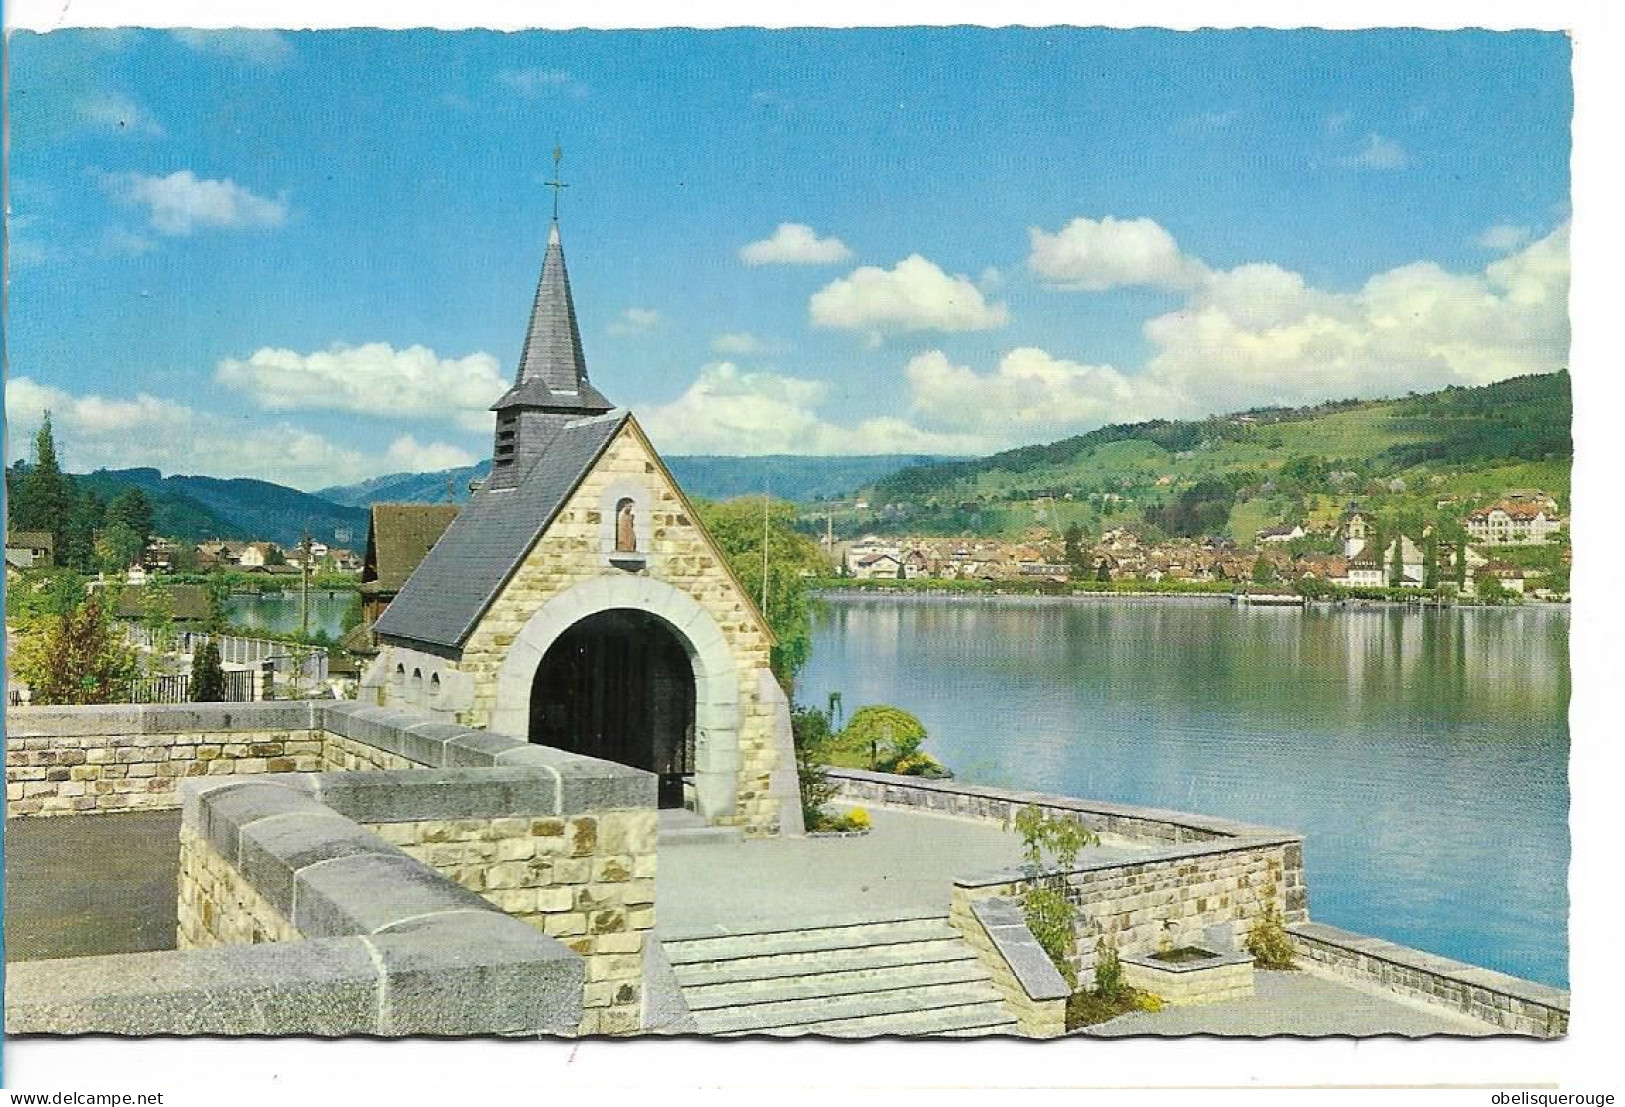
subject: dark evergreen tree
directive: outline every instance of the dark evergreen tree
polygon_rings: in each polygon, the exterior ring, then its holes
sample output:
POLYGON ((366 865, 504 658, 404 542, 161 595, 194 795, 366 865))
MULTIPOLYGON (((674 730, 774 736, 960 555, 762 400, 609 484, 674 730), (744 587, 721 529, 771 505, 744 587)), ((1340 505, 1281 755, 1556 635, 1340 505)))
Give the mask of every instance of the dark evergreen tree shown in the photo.
POLYGON ((1389 585, 1396 588, 1402 586, 1403 580, 1403 547, 1404 539, 1402 533, 1394 539, 1392 556, 1389 574, 1389 585))
POLYGON ((95 490, 89 487, 80 487, 73 496, 66 531, 65 543, 58 559, 62 564, 79 572, 90 573, 96 571, 97 559, 95 544, 95 533, 103 527, 105 518, 105 505, 95 490))
POLYGON ((190 682, 189 699, 198 702, 219 702, 225 699, 225 674, 222 666, 219 649, 214 640, 210 639, 194 651, 190 682))
POLYGON ((123 490, 111 501, 106 510, 107 525, 124 524, 141 537, 143 545, 152 537, 154 524, 153 507, 145 492, 138 487, 131 486, 123 490))
POLYGON ((1065 562, 1072 577, 1081 578, 1087 573, 1087 567, 1083 547, 1083 532, 1081 526, 1075 522, 1066 528, 1063 538, 1065 562))
POLYGON ((1424 564, 1424 588, 1431 590, 1438 586, 1438 544, 1436 534, 1430 529, 1427 533, 1425 539, 1424 564))
POLYGON ((9 527, 14 530, 46 531, 52 534, 55 551, 63 551, 67 544, 68 517, 72 493, 71 481, 61 472, 57 457, 50 414, 47 410, 35 439, 35 458, 16 482, 15 496, 9 508, 9 527))

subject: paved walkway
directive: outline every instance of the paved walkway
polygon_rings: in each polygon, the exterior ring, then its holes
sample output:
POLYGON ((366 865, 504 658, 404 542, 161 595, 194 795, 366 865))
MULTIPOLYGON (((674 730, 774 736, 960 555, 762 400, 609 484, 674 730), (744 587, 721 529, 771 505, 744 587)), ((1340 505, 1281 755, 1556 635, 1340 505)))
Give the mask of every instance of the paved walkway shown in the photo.
POLYGON ((180 811, 9 819, 4 824, 5 907, 4 912, 5 960, 14 961, 173 949, 175 944, 180 811))
MULTIPOLYGON (((913 912, 947 912, 953 879, 1018 865, 1020 841, 1014 833, 968 819, 871 809, 874 831, 865 837, 757 841, 704 837, 661 842, 657 895, 660 934, 724 933, 767 925, 799 926, 913 912)), ((174 948, 179 811, 9 821, 5 822, 5 957, 14 961, 174 948)), ((1305 972, 1257 974, 1254 998, 1125 1016, 1084 1032, 1098 1036, 1357 1036, 1491 1033, 1483 1024, 1305 972)), ((1124 856, 1133 850, 1096 846, 1124 856)))
POLYGON ((1209 1035, 1223 1037, 1299 1036, 1308 1037, 1392 1035, 1414 1037, 1440 1034, 1482 1036, 1494 1033, 1494 1029, 1478 1021, 1452 1015, 1442 1009, 1408 1003, 1397 997, 1367 993, 1344 982, 1301 971, 1256 971, 1253 997, 1193 1007, 1167 1008, 1155 1014, 1133 1013, 1087 1029, 1081 1033, 1103 1037, 1209 1035))
MULTIPOLYGON (((988 873, 1021 864, 1019 836, 990 823, 887 809, 869 809, 874 827, 869 835, 752 841, 698 838, 661 841, 658 854, 657 927, 661 935, 715 933, 767 923, 801 926, 916 910, 946 914, 955 877, 988 873)), ((1134 852, 1108 847, 1091 847, 1115 854, 1134 852)))

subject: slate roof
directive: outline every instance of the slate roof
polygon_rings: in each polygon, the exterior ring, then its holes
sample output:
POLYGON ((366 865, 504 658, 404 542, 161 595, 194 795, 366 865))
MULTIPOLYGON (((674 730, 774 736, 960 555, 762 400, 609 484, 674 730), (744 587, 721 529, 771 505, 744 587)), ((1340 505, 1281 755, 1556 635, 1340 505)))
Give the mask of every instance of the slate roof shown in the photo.
POLYGON ((528 406, 590 414, 602 413, 614 406, 589 382, 557 224, 550 228, 548 246, 513 387, 491 407, 493 411, 515 406, 528 406))
POLYGON ((363 584, 374 584, 376 591, 397 592, 459 513, 459 506, 450 504, 385 503, 371 505, 369 533, 364 557, 363 584))
POLYGON ((406 645, 421 643, 458 650, 494 598, 630 416, 620 409, 564 423, 539 460, 511 488, 482 487, 463 508, 376 622, 374 632, 381 640, 406 645))

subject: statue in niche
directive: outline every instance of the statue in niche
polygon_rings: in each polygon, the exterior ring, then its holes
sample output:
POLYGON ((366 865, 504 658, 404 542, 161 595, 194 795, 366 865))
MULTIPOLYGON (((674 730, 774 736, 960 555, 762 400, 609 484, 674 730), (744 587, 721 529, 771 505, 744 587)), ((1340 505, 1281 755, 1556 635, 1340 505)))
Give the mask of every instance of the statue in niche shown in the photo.
POLYGON ((616 508, 615 529, 615 553, 629 553, 637 551, 634 511, 634 502, 630 497, 619 500, 616 508))

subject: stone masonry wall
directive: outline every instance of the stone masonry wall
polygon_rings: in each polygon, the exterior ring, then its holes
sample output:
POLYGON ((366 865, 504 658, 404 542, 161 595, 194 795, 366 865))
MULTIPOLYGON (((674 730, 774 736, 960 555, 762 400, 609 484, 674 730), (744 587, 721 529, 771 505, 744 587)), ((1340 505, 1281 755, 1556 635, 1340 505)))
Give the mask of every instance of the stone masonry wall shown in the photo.
MULTIPOLYGON (((1205 843, 1138 859, 1110 862, 1079 862, 1068 875, 1069 895, 1081 909, 1075 928, 1077 949, 1072 962, 1080 981, 1090 981, 1096 961, 1095 942, 1104 935, 1123 953, 1154 953, 1166 941, 1178 945, 1202 943, 1206 927, 1230 923, 1239 942, 1272 896, 1277 911, 1285 911, 1285 877, 1291 865, 1287 851, 1298 848, 1295 842, 1279 840, 1243 843, 1205 843)), ((956 881, 954 896, 957 911, 962 898, 972 900, 993 896, 1018 897, 1026 881, 1012 873, 1002 879, 956 881)))
POLYGON ((647 491, 650 515, 646 566, 640 572, 685 591, 715 619, 736 662, 741 716, 738 737, 740 758, 738 814, 717 820, 721 824, 742 825, 750 836, 777 832, 779 797, 770 794, 769 777, 777 760, 772 743, 774 708, 761 697, 756 674, 769 666, 770 639, 754 610, 703 531, 689 517, 680 495, 639 435, 629 427, 622 430, 493 603, 465 645, 457 668, 475 677, 474 705, 459 722, 478 727, 488 726, 495 703, 498 670, 520 631, 540 607, 572 586, 617 570, 603 561, 603 500, 611 487, 635 482, 647 491))
POLYGON ((324 731, 321 736, 322 771, 367 771, 404 770, 422 768, 420 764, 398 754, 339 735, 324 731))
POLYGON ((558 940, 586 959, 582 1034, 622 1034, 638 1032, 643 997, 642 957, 655 922, 656 812, 627 810, 572 817, 466 819, 366 824, 381 837, 515 918, 558 940))
POLYGON ((181 829, 181 856, 178 889, 177 948, 181 950, 301 940, 302 936, 290 921, 189 825, 183 825, 181 829))
POLYGON ((11 729, 16 712, 9 714, 6 747, 7 813, 8 817, 70 815, 177 808, 177 781, 184 778, 320 770, 323 766, 323 743, 319 733, 308 729, 234 730, 225 732, 68 734, 33 736, 11 729))

